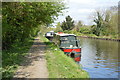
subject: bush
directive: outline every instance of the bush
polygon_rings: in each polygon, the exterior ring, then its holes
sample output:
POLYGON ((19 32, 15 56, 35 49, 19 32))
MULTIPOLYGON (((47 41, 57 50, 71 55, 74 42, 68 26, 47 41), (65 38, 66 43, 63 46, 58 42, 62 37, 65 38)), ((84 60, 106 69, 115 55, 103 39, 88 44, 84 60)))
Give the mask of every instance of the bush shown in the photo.
POLYGON ((91 32, 91 30, 89 28, 85 27, 81 27, 80 29, 80 33, 86 34, 90 34, 91 32))

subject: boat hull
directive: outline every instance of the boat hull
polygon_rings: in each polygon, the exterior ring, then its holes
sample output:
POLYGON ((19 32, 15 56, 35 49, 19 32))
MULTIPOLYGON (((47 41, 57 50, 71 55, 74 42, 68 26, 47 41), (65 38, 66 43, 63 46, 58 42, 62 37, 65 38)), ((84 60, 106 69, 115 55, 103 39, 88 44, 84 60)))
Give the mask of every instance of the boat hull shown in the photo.
POLYGON ((62 51, 68 56, 69 56, 75 60, 76 62, 81 61, 81 48, 61 48, 62 51))
POLYGON ((48 40, 52 41, 53 39, 53 37, 45 36, 48 40))

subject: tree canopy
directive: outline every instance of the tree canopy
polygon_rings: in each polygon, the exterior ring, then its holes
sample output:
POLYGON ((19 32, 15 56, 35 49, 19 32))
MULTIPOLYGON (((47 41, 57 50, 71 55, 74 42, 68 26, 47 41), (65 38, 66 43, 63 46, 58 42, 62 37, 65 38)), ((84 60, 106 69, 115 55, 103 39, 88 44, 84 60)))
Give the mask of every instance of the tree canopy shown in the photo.
POLYGON ((17 41, 17 42, 20 41, 25 41, 25 39, 30 38, 32 36, 36 35, 36 34, 39 30, 40 25, 43 25, 53 23, 56 18, 57 16, 58 18, 59 13, 61 13, 64 8, 65 10, 65 7, 63 3, 61 2, 3 2, 2 5, 2 27, 3 25, 2 30, 2 36, 3 42, 2 40, 3 45, 3 49, 6 49, 10 47, 13 43, 17 41))
POLYGON ((70 16, 69 15, 66 17, 66 21, 63 21, 61 27, 63 30, 72 30, 74 27, 74 22, 70 16))
POLYGON ((96 15, 94 19, 94 21, 96 25, 94 25, 92 26, 92 30, 93 34, 98 35, 96 36, 104 35, 108 36, 109 35, 113 34, 113 35, 118 33, 118 26, 117 21, 118 23, 118 16, 117 18, 118 14, 117 7, 113 6, 115 7, 112 7, 104 11, 96 11, 96 15))

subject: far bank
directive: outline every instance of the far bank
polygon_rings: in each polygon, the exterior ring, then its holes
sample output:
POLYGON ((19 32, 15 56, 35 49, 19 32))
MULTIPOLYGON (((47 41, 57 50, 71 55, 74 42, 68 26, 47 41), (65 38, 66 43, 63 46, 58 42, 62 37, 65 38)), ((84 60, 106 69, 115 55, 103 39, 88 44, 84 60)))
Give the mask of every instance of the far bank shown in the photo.
POLYGON ((114 35, 106 36, 97 36, 94 34, 85 34, 75 31, 62 31, 66 33, 71 33, 76 35, 77 37, 88 38, 96 39, 105 40, 118 41, 120 41, 120 39, 118 35, 114 35))

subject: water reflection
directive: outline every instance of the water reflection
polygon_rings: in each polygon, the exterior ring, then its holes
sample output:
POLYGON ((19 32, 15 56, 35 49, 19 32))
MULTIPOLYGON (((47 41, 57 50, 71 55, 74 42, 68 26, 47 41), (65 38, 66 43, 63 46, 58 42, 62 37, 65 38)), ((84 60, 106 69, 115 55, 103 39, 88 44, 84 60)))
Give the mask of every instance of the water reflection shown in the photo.
POLYGON ((118 45, 120 44, 119 42, 111 41, 102 40, 92 39, 83 38, 79 38, 81 42, 80 42, 82 49, 81 56, 82 54, 81 59, 80 65, 81 63, 83 68, 83 69, 87 71, 88 72, 89 72, 91 78, 118 78, 118 72, 120 72, 118 69, 118 63, 120 63, 120 61, 118 61, 118 53, 119 47, 118 45))

